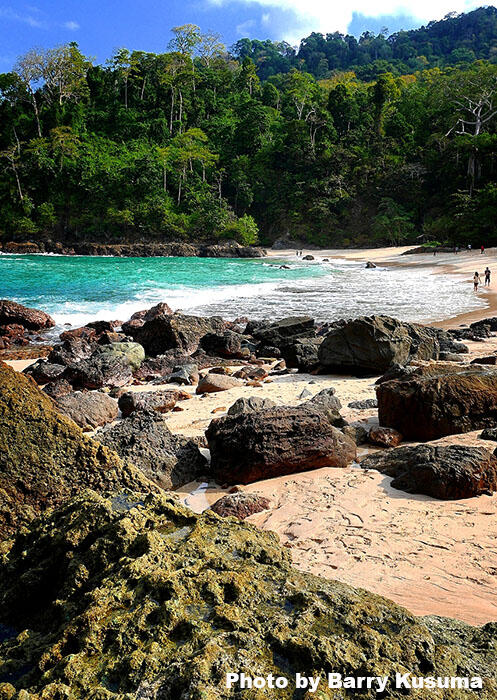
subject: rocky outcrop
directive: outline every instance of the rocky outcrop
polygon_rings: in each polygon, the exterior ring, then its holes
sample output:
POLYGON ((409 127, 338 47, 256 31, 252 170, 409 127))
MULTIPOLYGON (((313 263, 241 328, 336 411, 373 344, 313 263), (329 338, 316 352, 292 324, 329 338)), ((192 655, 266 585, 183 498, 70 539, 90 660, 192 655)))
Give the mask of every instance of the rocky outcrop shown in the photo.
POLYGON ((242 520, 254 514, 265 510, 270 507, 270 501, 266 498, 253 493, 237 492, 238 493, 227 494, 222 497, 211 506, 210 510, 216 513, 222 517, 235 517, 242 520))
POLYGON ((143 491, 149 490, 153 485, 132 465, 123 465, 118 456, 85 436, 73 421, 60 414, 52 401, 36 385, 32 380, 0 362, 0 538, 4 538, 50 507, 58 505, 88 486, 98 491, 128 488, 143 491))
POLYGON ((255 412, 276 406, 275 402, 268 398, 252 396, 250 397, 241 397, 234 402, 227 411, 227 415, 234 416, 242 414, 255 412))
POLYGON ((259 247, 243 246, 234 241, 212 245, 179 242, 163 243, 152 242, 136 243, 111 243, 85 242, 79 241, 62 243, 57 241, 46 240, 39 243, 10 241, 0 245, 0 250, 11 253, 41 253, 50 252, 62 255, 79 255, 125 257, 205 257, 228 258, 259 258, 267 255, 266 250, 259 247))
POLYGON ((209 373, 200 379, 200 380, 196 389, 196 394, 213 393, 223 391, 238 387, 243 386, 243 381, 234 377, 227 375, 215 373, 209 373))
POLYGON ((85 431, 93 430, 98 427, 103 426, 116 420, 118 416, 118 407, 116 401, 112 400, 108 395, 98 392, 74 392, 66 394, 56 399, 56 405, 59 411, 72 420, 85 431))
MULTIPOLYGON (((276 535, 210 512, 198 516, 165 496, 140 498, 124 494, 106 500, 88 492, 35 524, 18 538, 0 565, 0 622, 2 629, 0 693, 6 698, 56 700, 63 698, 105 698, 109 700, 233 700, 241 696, 295 699, 295 673, 322 677, 323 697, 331 697, 324 680, 330 670, 343 675, 367 675, 393 678, 397 675, 482 677, 484 690, 449 690, 451 700, 490 700, 497 695, 494 622, 479 628, 440 618, 417 618, 402 607, 370 592, 296 571, 290 564, 290 553, 279 545, 276 535), (289 687, 281 690, 241 690, 236 686, 227 689, 226 673, 286 678, 289 687)), ((402 700, 407 692, 390 682, 387 693, 390 700, 402 700)), ((378 697, 376 688, 361 690, 361 698, 372 700, 378 697)))
POLYGON ((160 413, 165 413, 171 411, 176 404, 179 398, 179 392, 168 390, 160 390, 156 391, 126 392, 119 397, 118 405, 123 417, 127 417, 136 411, 156 411, 160 413))
POLYGON ((357 410, 365 410, 374 409, 378 407, 378 403, 377 399, 371 398, 370 399, 366 399, 355 401, 348 403, 348 407, 357 410))
POLYGON ((178 313, 172 315, 164 313, 160 313, 150 320, 146 321, 142 326, 133 330, 131 334, 135 341, 143 345, 147 354, 154 356, 162 354, 170 350, 180 351, 186 354, 192 354, 199 346, 200 340, 205 334, 221 332, 224 330, 224 321, 218 317, 206 318, 186 315, 178 313))
POLYGON ((438 359, 441 348, 446 352, 460 352, 460 344, 454 342, 444 331, 416 324, 406 323, 387 316, 369 316, 334 323, 319 348, 319 359, 321 364, 329 370, 378 374, 385 372, 394 364, 404 365, 414 359, 421 360, 438 359))
POLYGON ((55 321, 46 313, 37 309, 29 308, 15 302, 5 299, 0 299, 0 326, 15 324, 19 325, 28 330, 38 331, 55 326, 55 321))
POLYGON ((377 386, 378 410, 379 421, 381 425, 394 428, 404 435, 405 439, 426 441, 445 436, 493 426, 497 420, 497 369, 475 365, 466 367, 442 363, 432 363, 411 369, 405 377, 383 382, 377 386))
POLYGON ((494 492, 497 488, 497 458, 484 448, 458 445, 442 446, 419 445, 403 447, 369 456, 359 464, 365 469, 375 469, 393 478, 392 486, 409 493, 418 493, 445 500, 454 500, 473 497, 494 492))
POLYGON ((206 434, 211 454, 211 465, 214 477, 220 483, 245 484, 262 479, 323 467, 344 467, 356 457, 355 444, 332 425, 322 411, 300 407, 289 407, 281 406, 233 416, 226 416, 212 420, 206 434))
POLYGON ((194 440, 172 434, 161 414, 155 411, 138 411, 113 426, 95 434, 94 438, 117 453, 125 463, 137 465, 144 474, 162 488, 167 489, 176 488, 207 474, 209 472, 206 458, 201 454, 194 440))

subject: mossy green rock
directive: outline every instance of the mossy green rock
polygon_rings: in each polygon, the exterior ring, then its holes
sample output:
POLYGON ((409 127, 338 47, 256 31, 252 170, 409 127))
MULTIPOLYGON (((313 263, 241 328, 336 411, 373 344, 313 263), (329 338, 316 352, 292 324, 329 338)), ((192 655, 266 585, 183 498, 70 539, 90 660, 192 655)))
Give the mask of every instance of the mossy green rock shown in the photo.
POLYGON ((117 342, 106 345, 99 346, 95 353, 117 358, 124 358, 130 365, 133 371, 138 370, 145 358, 145 350, 141 344, 134 342, 117 342))
MULTIPOLYGON (((365 591, 295 571, 275 534, 259 531, 251 525, 210 513, 197 516, 164 494, 135 497, 131 493, 105 498, 89 491, 31 525, 29 530, 20 534, 0 564, 0 631, 4 640, 0 646, 0 699, 14 700, 222 700, 228 698, 289 700, 377 698, 375 689, 358 693, 326 688, 313 695, 296 692, 293 683, 295 672, 325 676, 329 671, 355 675, 390 675, 410 671, 417 676, 483 676, 484 691, 438 690, 416 691, 415 698, 453 700, 473 697, 481 699, 497 698, 495 624, 478 629, 437 618, 425 622, 395 604, 365 591), (271 673, 291 679, 287 690, 226 690, 227 672, 244 672, 251 676, 271 673)), ((405 698, 405 691, 389 688, 387 698, 405 698)))
POLYGON ((114 452, 84 436, 81 430, 73 421, 59 413, 54 404, 45 393, 40 390, 32 379, 15 371, 0 361, 0 539, 6 537, 50 507, 58 505, 88 487, 98 491, 129 488, 139 491, 149 491, 153 486, 140 471, 131 465, 124 465, 114 452))

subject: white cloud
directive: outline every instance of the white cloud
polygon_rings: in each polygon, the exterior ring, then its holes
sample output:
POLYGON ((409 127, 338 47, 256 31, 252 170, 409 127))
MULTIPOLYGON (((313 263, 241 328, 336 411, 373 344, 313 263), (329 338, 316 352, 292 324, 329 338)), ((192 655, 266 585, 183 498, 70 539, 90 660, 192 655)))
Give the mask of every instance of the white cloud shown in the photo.
POLYGON ((63 24, 64 28, 69 29, 67 30, 75 31, 79 29, 80 25, 75 21, 68 21, 63 24))
MULTIPOLYGON (((325 32, 341 31, 345 33, 355 11, 370 17, 403 14, 413 16, 421 22, 440 19, 448 13, 453 11, 458 12, 468 11, 482 5, 482 0, 419 0, 415 3, 405 0, 377 0, 374 4, 369 0, 353 0, 353 2, 340 2, 336 0, 208 0, 209 4, 218 6, 236 3, 248 5, 258 5, 265 8, 274 8, 293 12, 296 17, 296 24, 285 38, 295 42, 312 31, 325 32)), ((497 3, 488 3, 493 5, 497 3)))
POLYGON ((236 30, 237 35, 250 38, 250 33, 252 29, 256 26, 256 22, 253 18, 246 21, 237 25, 236 30))
POLYGON ((261 25, 263 26, 267 26, 269 25, 271 20, 271 16, 270 13, 263 13, 261 17, 261 25))
POLYGON ((7 20, 24 23, 31 27, 35 28, 46 29, 47 27, 47 23, 35 17, 31 14, 22 14, 17 12, 10 7, 0 7, 0 18, 7 20))

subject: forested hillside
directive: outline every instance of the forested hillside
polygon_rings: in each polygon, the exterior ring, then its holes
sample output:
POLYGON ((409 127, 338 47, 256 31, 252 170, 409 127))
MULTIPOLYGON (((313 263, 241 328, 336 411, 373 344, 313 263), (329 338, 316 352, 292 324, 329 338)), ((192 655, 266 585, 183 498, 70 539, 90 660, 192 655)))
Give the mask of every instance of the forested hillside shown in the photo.
POLYGON ((349 37, 312 35, 304 40, 297 55, 285 46, 264 42, 277 56, 266 65, 249 40, 242 40, 228 53, 217 35, 204 34, 192 24, 176 28, 167 53, 155 54, 121 48, 103 65, 93 65, 74 43, 45 51, 34 50, 19 58, 14 70, 0 76, 0 236, 27 240, 47 237, 65 240, 195 240, 236 239, 243 243, 269 242, 285 234, 323 245, 364 245, 413 241, 423 234, 430 240, 497 244, 495 224, 497 213, 497 64, 497 11, 487 8, 388 37, 349 37))

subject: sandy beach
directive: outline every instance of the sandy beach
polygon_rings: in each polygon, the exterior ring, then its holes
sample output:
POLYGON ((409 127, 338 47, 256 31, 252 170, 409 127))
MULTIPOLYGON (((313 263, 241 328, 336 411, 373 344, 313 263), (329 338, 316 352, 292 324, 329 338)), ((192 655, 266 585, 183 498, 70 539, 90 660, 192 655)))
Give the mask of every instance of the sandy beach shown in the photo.
MULTIPOLYGON (((365 588, 390 598, 417 614, 447 615, 475 624, 497 620, 497 495, 446 502, 423 496, 411 496, 390 486, 391 479, 373 471, 364 471, 356 464, 346 469, 322 469, 260 482, 241 488, 270 498, 271 509, 249 517, 249 521, 260 528, 277 532, 283 544, 290 549, 294 564, 302 570, 365 588)), ((354 410, 347 406, 352 401, 375 397, 373 377, 362 379, 339 375, 317 376, 299 373, 268 379, 259 388, 243 386, 202 397, 195 396, 195 387, 185 387, 192 395, 191 400, 181 401, 181 411, 167 414, 167 424, 173 432, 187 436, 202 436, 213 418, 224 414, 237 398, 256 395, 270 398, 280 405, 296 405, 325 388, 334 387, 343 407, 342 414, 348 422, 359 421, 369 425, 377 423, 377 410, 354 410)), ((431 267, 434 274, 458 275, 462 284, 470 284, 475 268, 482 272, 487 263, 493 271, 497 256, 497 249, 471 253, 401 256, 407 248, 309 252, 318 260, 329 257, 372 262, 382 266, 431 267)), ((191 483, 178 490, 179 498, 199 513, 224 493, 218 485, 191 483)), ((441 327, 454 327, 493 315, 497 307, 497 295, 492 287, 478 292, 488 308, 436 323, 441 327)), ((480 431, 439 439, 438 444, 480 445, 492 450, 495 444, 477 439, 480 431)), ((471 351, 464 360, 497 352, 497 337, 481 342, 466 342, 471 351)), ((272 257, 295 257, 293 251, 270 251, 272 257)), ((132 391, 149 391, 162 388, 156 385, 133 386, 132 391)), ((32 361, 9 361, 10 365, 19 371, 32 361)), ((358 450, 358 461, 376 448, 364 447, 358 450)))

